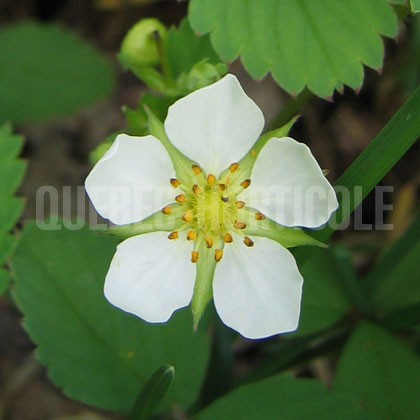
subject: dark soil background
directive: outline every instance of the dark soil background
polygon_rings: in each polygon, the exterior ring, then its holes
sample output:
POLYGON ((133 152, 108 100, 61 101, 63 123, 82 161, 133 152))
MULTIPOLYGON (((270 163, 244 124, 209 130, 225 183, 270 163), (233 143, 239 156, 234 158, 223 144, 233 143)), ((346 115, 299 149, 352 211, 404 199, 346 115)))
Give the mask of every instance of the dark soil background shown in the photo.
MULTIPOLYGON (((19 193, 28 200, 23 220, 35 217, 35 196, 37 188, 44 185, 77 187, 82 184, 90 168, 88 153, 112 132, 123 128, 125 123, 121 108, 123 104, 135 107, 140 94, 145 89, 138 80, 129 74, 121 72, 115 59, 121 40, 130 26, 143 17, 158 16, 166 25, 177 24, 187 11, 187 1, 119 0, 0 0, 0 26, 30 18, 40 21, 61 23, 100 48, 113 63, 117 74, 117 88, 110 98, 67 118, 58 118, 43 124, 17 125, 16 130, 24 135, 26 140, 23 156, 29 163, 26 179, 19 193)), ((358 95, 346 88, 343 95, 335 94, 333 103, 312 97, 299 108, 303 116, 294 127, 292 135, 299 140, 307 142, 323 168, 330 169, 328 177, 332 182, 341 174, 387 122, 419 82, 419 58, 420 44, 413 38, 414 18, 408 18, 401 24, 398 40, 385 40, 386 54, 382 75, 367 68, 365 82, 358 95), (405 79, 408 73, 416 75, 409 84, 405 79)), ((104 413, 67 398, 48 379, 45 369, 34 359, 34 347, 21 326, 21 316, 8 296, 0 299, 0 420, 88 419, 119 418, 111 413, 104 413)), ((394 186, 394 192, 387 195, 386 200, 394 205, 394 210, 386 222, 395 224, 393 231, 353 231, 351 227, 334 235, 352 250, 355 264, 362 272, 370 266, 381 249, 397 237, 406 229, 418 206, 420 178, 419 144, 417 143, 384 179, 381 184, 394 186)), ((257 84, 246 74, 238 61, 231 65, 230 71, 238 75, 248 93, 262 108, 268 122, 274 124, 283 108, 290 103, 290 97, 277 86, 269 76, 257 84)), ((328 366, 322 360, 309 366, 310 374, 328 383, 332 379, 328 366)), ((374 197, 372 193, 363 204, 363 221, 370 224, 375 221, 374 197)), ((239 344, 238 351, 240 363, 247 363, 247 355, 239 344)))

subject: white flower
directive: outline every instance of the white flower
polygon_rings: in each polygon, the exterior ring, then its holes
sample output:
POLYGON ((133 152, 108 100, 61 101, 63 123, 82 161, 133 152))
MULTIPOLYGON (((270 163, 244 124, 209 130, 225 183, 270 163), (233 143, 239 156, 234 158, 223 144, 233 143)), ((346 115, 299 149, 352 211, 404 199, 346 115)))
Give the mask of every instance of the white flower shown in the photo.
POLYGON ((111 148, 95 166, 85 181, 86 190, 98 213, 118 226, 113 228, 115 233, 130 236, 119 245, 106 277, 104 294, 112 304, 149 322, 166 322, 175 310, 191 304, 196 325, 208 301, 213 297, 216 309, 223 322, 247 338, 260 338, 297 329, 303 280, 292 255, 285 247, 317 243, 296 226, 315 228, 326 223, 338 206, 335 194, 307 146, 286 136, 288 127, 259 137, 264 127, 264 118, 259 108, 244 92, 235 76, 227 75, 218 82, 189 94, 170 107, 164 126, 149 112, 151 135, 143 137, 118 136, 111 148))

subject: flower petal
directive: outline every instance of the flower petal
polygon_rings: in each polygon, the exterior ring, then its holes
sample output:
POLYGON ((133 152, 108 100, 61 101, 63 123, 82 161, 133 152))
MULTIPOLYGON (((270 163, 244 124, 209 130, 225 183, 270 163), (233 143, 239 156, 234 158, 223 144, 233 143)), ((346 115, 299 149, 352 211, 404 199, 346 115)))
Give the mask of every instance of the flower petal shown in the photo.
POLYGON ((213 285, 213 293, 215 306, 222 321, 228 326, 234 329, 247 338, 255 339, 295 330, 298 325, 303 279, 299 272, 293 256, 289 251, 277 243, 269 239, 258 237, 253 238, 254 246, 250 249, 243 244, 240 237, 235 237, 233 243, 225 246, 223 259, 217 264, 213 285))
POLYGON ((183 240, 168 240, 167 233, 157 232, 137 236, 127 239, 118 246, 105 280, 104 293, 111 304, 125 311, 136 315, 149 322, 166 322, 175 310, 188 305, 192 299, 195 277, 195 265, 190 262, 191 244, 183 240))
POLYGON ((117 136, 112 146, 108 151, 96 164, 86 179, 85 186, 88 195, 98 213, 103 217, 118 225, 122 225, 137 222, 163 207, 169 202, 173 201, 174 192, 169 183, 169 179, 174 176, 174 170, 170 159, 165 149, 159 141, 154 136, 134 137, 122 134, 117 136))
POLYGON ((179 100, 169 108, 168 115, 164 124, 167 135, 173 144, 183 153, 200 164, 207 173, 212 173, 216 176, 230 164, 239 160, 247 153, 259 136, 264 126, 264 118, 260 109, 245 93, 234 75, 228 74, 218 82, 198 90, 179 100))
POLYGON ((246 205, 257 209, 278 223, 285 226, 302 226, 312 228, 318 227, 326 223, 338 206, 336 195, 331 185, 325 177, 310 150, 306 145, 288 137, 271 139, 262 150, 256 161, 252 171, 251 177, 252 185, 240 195, 240 199, 246 202, 246 205))

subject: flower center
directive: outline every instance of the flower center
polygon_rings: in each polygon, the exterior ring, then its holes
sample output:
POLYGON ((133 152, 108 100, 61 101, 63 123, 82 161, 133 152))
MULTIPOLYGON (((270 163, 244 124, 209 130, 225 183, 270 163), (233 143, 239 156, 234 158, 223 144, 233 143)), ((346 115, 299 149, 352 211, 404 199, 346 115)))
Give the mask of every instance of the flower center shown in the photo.
MULTIPOLYGON (((168 239, 177 240, 181 231, 186 231, 186 239, 195 242, 190 261, 195 262, 199 259, 199 248, 204 244, 207 249, 214 248, 214 257, 217 263, 222 258, 224 244, 233 242, 232 231, 244 237, 243 242, 248 246, 253 246, 253 241, 242 232, 247 227, 243 221, 245 202, 237 200, 237 195, 250 185, 251 181, 247 179, 240 182, 236 180, 235 173, 239 167, 239 163, 234 163, 229 166, 229 174, 218 180, 212 173, 205 177, 201 169, 198 165, 191 166, 197 182, 191 187, 185 186, 176 179, 171 179, 170 182, 173 187, 182 189, 184 193, 177 195, 174 199, 181 205, 176 209, 184 223, 181 228, 170 233, 168 239)), ((161 211, 165 214, 170 214, 172 209, 168 206, 161 211)))

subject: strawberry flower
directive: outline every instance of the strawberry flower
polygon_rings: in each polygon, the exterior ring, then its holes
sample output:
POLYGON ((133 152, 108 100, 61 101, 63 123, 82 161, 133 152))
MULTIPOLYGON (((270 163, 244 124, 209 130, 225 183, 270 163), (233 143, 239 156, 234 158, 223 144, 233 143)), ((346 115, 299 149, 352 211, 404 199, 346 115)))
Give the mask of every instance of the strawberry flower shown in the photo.
POLYGON ((86 179, 85 188, 97 212, 114 224, 110 232, 126 238, 118 247, 107 274, 104 288, 105 296, 112 304, 149 322, 166 322, 175 310, 191 304, 195 328, 211 297, 222 321, 245 337, 255 339, 295 330, 298 325, 303 280, 288 246, 320 245, 300 228, 316 228, 326 223, 338 205, 334 191, 307 146, 285 136, 291 124, 262 136, 264 117, 257 105, 246 95, 235 76, 229 74, 216 83, 198 90, 179 100, 170 107, 164 125, 148 110, 150 134, 141 138, 120 134, 109 150, 96 164, 86 179))

